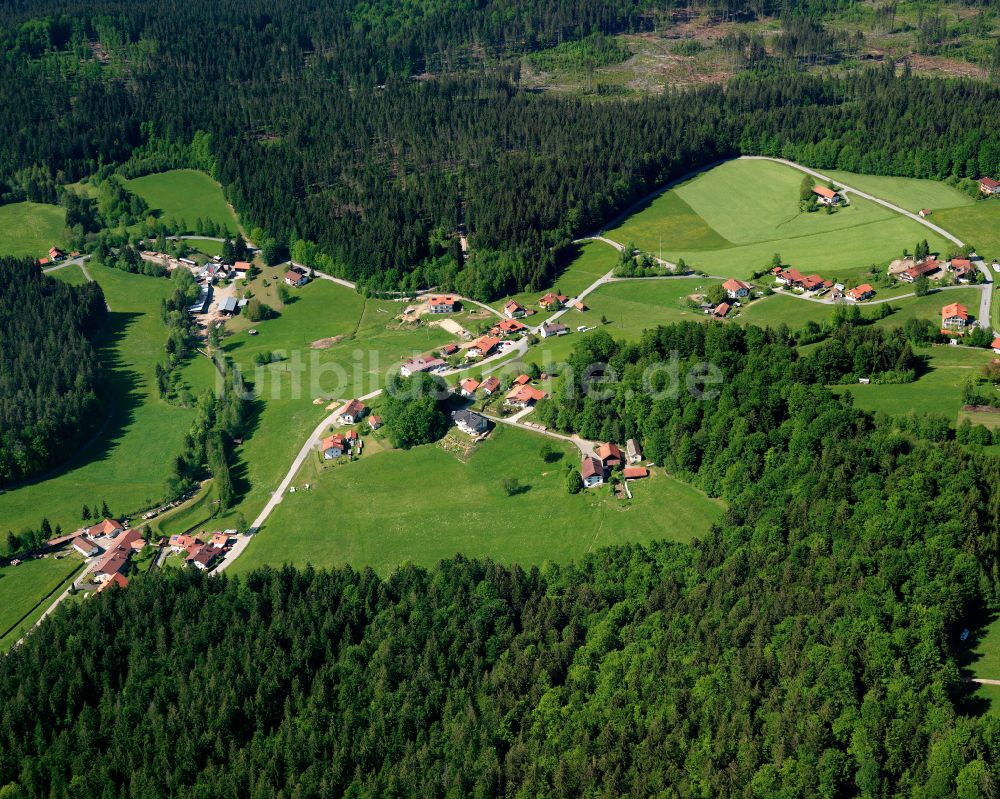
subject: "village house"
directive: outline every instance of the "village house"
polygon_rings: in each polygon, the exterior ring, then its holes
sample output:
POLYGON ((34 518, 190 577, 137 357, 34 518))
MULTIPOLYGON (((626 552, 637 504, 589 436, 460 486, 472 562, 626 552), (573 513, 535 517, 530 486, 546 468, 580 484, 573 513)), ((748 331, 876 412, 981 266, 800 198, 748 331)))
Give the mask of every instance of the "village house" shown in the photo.
POLYGON ((648 477, 649 473, 647 467, 630 465, 631 466, 625 466, 623 470, 623 477, 626 479, 640 479, 648 477))
POLYGON ((973 269, 972 263, 970 259, 956 258, 950 260, 949 266, 956 279, 967 282, 969 276, 973 269))
POLYGON ((236 261, 233 266, 234 271, 245 277, 249 271, 251 267, 251 263, 244 261, 236 261))
POLYGON ((189 553, 203 544, 200 540, 194 536, 186 534, 174 534, 169 537, 168 545, 171 551, 176 554, 184 551, 189 553))
POLYGON ((100 585, 95 592, 96 595, 111 587, 124 588, 128 586, 129 581, 124 575, 119 572, 114 572, 104 581, 100 585))
POLYGON ((967 307, 958 303, 953 303, 943 307, 941 311, 942 317, 942 329, 948 331, 963 332, 967 325, 969 316, 967 307))
POLYGON ((994 195, 1000 193, 1000 182, 988 177, 983 177, 978 180, 979 188, 980 192, 987 195, 994 195))
POLYGON ((378 415, 373 414, 369 416, 367 421, 369 426, 373 431, 378 429, 382 426, 383 422, 382 417, 378 415))
POLYGON ((748 296, 753 288, 752 284, 744 281, 730 278, 723 285, 723 289, 726 290, 728 298, 736 300, 744 298, 748 296))
POLYGON ((484 380, 480 386, 480 390, 487 396, 489 396, 496 392, 500 384, 499 378, 495 376, 489 376, 484 380))
POLYGON ((921 276, 936 280, 942 276, 942 264, 934 258, 929 258, 899 273, 898 278, 903 282, 912 283, 921 276))
POLYGON ((851 289, 846 292, 848 299, 858 302, 868 299, 874 294, 874 290, 872 286, 866 283, 851 289))
POLYGON ((538 304, 545 309, 550 311, 559 309, 564 305, 568 298, 564 295, 560 295, 550 292, 540 298, 538 304))
POLYGON ((609 469, 623 464, 623 456, 621 451, 617 444, 609 442, 599 446, 596 453, 598 458, 605 468, 609 469))
POLYGON ((284 276, 284 282, 288 285, 294 287, 299 287, 308 283, 308 279, 307 275, 296 269, 287 270, 284 276))
POLYGON ((827 187, 817 185, 813 187, 813 192, 817 197, 817 202, 821 205, 827 206, 828 205, 837 206, 841 201, 841 195, 836 191, 827 187))
POLYGON ((400 368, 400 372, 403 377, 409 377, 417 373, 433 371, 444 367, 447 365, 445 361, 439 358, 430 358, 421 356, 405 361, 400 368))
POLYGON ((540 335, 545 338, 560 336, 565 335, 569 332, 569 328, 565 325, 558 323, 544 323, 540 329, 540 335))
POLYGON ((516 407, 523 408, 531 407, 538 401, 545 397, 545 392, 528 385, 517 385, 505 396, 505 402, 509 405, 516 407))
POLYGON ((1000 354, 1000 336, 995 337, 991 343, 991 347, 996 354, 1000 354))
POLYGON ((466 351, 466 358, 486 357, 492 353, 500 343, 499 339, 488 336, 482 336, 474 341, 466 351))
POLYGON ((323 439, 320 443, 320 449, 323 453, 324 459, 329 460, 340 457, 348 451, 347 439, 342 434, 333 434, 323 439))
POLYGON ((476 390, 480 387, 480 382, 471 377, 465 379, 460 382, 459 387, 460 394, 465 397, 473 397, 476 390))
POLYGON ((524 317, 526 313, 525 308, 515 301, 511 300, 505 305, 503 311, 505 316, 509 319, 515 319, 524 317))
POLYGON ((90 539, 83 536, 77 536, 72 540, 71 547, 85 557, 88 558, 100 553, 101 551, 100 547, 90 539))
POLYGON ((62 260, 65 256, 65 252, 59 248, 52 246, 48 251, 48 256, 51 261, 56 262, 62 260))
POLYGON ((338 416, 341 422, 345 424, 354 424, 361 420, 367 409, 364 403, 357 399, 350 399, 338 412, 338 416))
POLYGON ((98 537, 117 534, 124 530, 124 526, 116 520, 106 518, 101 522, 85 530, 85 533, 91 537, 98 537))
POLYGON ((526 385, 530 382, 530 377, 526 374, 521 374, 512 381, 513 385, 521 386, 526 385))
POLYGON ((931 215, 932 212, 931 209, 921 209, 918 213, 921 218, 925 218, 931 215))
POLYGON ((588 307, 581 301, 576 301, 572 306, 579 312, 584 312, 588 310, 588 307))
POLYGON ((493 327, 490 332, 494 335, 504 337, 520 333, 527 329, 525 325, 515 320, 509 319, 505 319, 493 327))
POLYGON ((188 556, 186 560, 186 565, 192 565, 196 568, 203 571, 208 570, 223 553, 222 549, 211 544, 205 544, 194 553, 188 556))
POLYGON ((604 468, 600 461, 594 456, 588 456, 583 459, 581 467, 581 476, 584 487, 589 488, 596 487, 602 485, 604 480, 604 468))
POLYGON ((642 459, 642 452, 638 443, 635 438, 629 438, 626 443, 626 451, 629 464, 638 464, 642 459))
POLYGON ((452 418, 455 422, 457 427, 465 433, 472 436, 479 435, 486 432, 489 427, 489 423, 486 417, 478 413, 467 410, 459 410, 454 413, 452 418))
POLYGON ((453 342, 447 344, 442 347, 441 352, 442 356, 447 357, 452 355, 459 350, 459 346, 453 342))
POLYGON ((137 529, 121 532, 106 551, 95 571, 95 579, 99 582, 104 582, 116 573, 124 573, 131 555, 133 551, 143 548, 146 543, 137 529))
POLYGON ((235 529, 227 530, 213 533, 208 543, 220 549, 224 549, 230 545, 237 532, 235 529))
POLYGON ((729 303, 723 302, 718 305, 711 311, 712 315, 718 318, 725 318, 729 311, 731 307, 729 303))
POLYGON ((456 297, 449 295, 444 295, 440 296, 432 296, 427 300, 429 314, 442 314, 453 313, 458 310, 458 301, 456 297))

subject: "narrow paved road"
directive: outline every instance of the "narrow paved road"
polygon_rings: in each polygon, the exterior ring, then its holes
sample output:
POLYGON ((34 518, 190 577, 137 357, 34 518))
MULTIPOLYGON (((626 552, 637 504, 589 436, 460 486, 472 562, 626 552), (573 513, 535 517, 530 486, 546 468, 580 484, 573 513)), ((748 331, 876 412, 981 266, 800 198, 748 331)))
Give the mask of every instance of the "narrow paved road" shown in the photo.
POLYGON ((506 418, 483 413, 491 421, 519 428, 536 434, 571 443, 579 449, 582 457, 593 454, 597 447, 597 443, 574 435, 566 435, 532 425, 520 420, 528 412, 523 412, 506 418))

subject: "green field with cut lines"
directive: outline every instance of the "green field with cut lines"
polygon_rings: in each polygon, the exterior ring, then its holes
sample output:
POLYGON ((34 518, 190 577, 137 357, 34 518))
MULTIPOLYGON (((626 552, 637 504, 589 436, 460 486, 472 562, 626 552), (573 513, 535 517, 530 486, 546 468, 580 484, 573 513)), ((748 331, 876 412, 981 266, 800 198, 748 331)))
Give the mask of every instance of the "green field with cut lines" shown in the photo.
POLYGON ((0 255, 27 256, 38 258, 46 256, 50 247, 61 243, 65 220, 65 210, 59 206, 29 202, 19 202, 0 206, 0 255))
POLYGON ((607 486, 570 496, 565 487, 565 469, 579 465, 577 448, 551 441, 564 454, 558 463, 545 463, 540 454, 544 436, 500 425, 466 462, 435 443, 407 451, 391 450, 324 472, 312 489, 287 495, 233 569, 239 574, 264 564, 290 563, 315 566, 370 565, 383 576, 404 562, 428 566, 459 553, 472 557, 489 557, 505 563, 538 564, 548 560, 566 562, 603 545, 665 538, 684 542, 705 533, 722 512, 722 504, 657 470, 651 479, 632 483, 633 501, 616 500, 607 486), (508 497, 500 482, 509 476, 519 478, 522 492, 508 497))
POLYGON ((947 252, 950 243, 918 223, 859 197, 830 215, 823 210, 808 214, 798 211, 799 188, 804 174, 794 168, 768 161, 734 159, 669 189, 606 235, 620 242, 631 242, 644 251, 662 256, 675 262, 683 258, 688 266, 713 275, 743 277, 768 265, 774 253, 780 253, 785 264, 807 271, 833 276, 851 274, 869 265, 887 263, 926 237, 933 252, 947 252))
MULTIPOLYGON (((109 371, 108 394, 113 403, 109 418, 100 434, 53 476, 0 494, 0 516, 6 529, 36 528, 44 517, 70 531, 81 524, 81 507, 106 501, 116 515, 140 510, 162 498, 173 458, 181 451, 183 438, 193 418, 193 410, 171 405, 157 397, 154 368, 163 356, 167 332, 159 316, 159 302, 171 292, 171 283, 166 279, 130 274, 91 263, 87 268, 101 286, 111 308, 109 319, 95 342, 109 371)), ((186 366, 182 377, 193 386, 213 386, 213 367, 206 358, 197 357, 186 366)))
POLYGON ((221 188, 210 176, 196 170, 182 169, 148 175, 125 181, 125 186, 143 198, 154 212, 164 220, 184 220, 191 228, 197 219, 210 220, 227 229, 234 237, 239 229, 238 220, 226 201, 221 188))
POLYGON ((80 266, 76 264, 70 264, 48 273, 50 277, 72 285, 81 285, 88 282, 80 266))
POLYGON ((966 193, 943 182, 933 180, 887 176, 866 175, 835 170, 818 170, 835 180, 890 202, 908 211, 915 213, 924 208, 932 210, 932 218, 928 221, 936 221, 933 217, 939 209, 946 209, 973 205, 976 201, 966 193))

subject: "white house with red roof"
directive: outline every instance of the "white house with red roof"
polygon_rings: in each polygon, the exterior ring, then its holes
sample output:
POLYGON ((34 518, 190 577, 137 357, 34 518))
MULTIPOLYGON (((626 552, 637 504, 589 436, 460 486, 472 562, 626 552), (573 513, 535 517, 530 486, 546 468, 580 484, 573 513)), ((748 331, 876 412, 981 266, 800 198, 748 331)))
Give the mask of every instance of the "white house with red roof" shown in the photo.
POLYGON ((581 466, 581 478, 585 488, 591 488, 599 486, 603 484, 605 471, 604 467, 599 459, 593 456, 588 456, 583 459, 581 466))
POLYGON ((731 299, 741 299, 748 296, 753 288, 752 284, 744 281, 731 278, 723 283, 723 289, 727 292, 727 296, 731 299))
POLYGON ((846 296, 851 300, 859 302, 869 298, 874 294, 874 288, 869 284, 866 283, 851 289, 846 292, 846 296))
POLYGON ((960 332, 964 331, 968 323, 969 316, 967 307, 959 303, 953 303, 943 307, 941 311, 942 317, 942 329, 950 331, 960 332))
POLYGON ((350 399, 338 412, 338 416, 341 422, 345 424, 354 424, 362 419, 367 409, 364 403, 357 399, 350 399))
POLYGON ((503 311, 505 316, 509 319, 515 319, 524 317, 526 314, 525 308, 515 301, 511 300, 504 307, 503 311))
POLYGON ((440 314, 453 313, 458 310, 458 302, 457 297, 450 295, 431 296, 427 301, 429 314, 440 314))
POLYGON ((465 397, 473 397, 480 384, 478 381, 470 377, 461 381, 459 385, 460 394, 465 397))
POLYGON ((825 186, 815 185, 812 192, 817 196, 817 202, 822 205, 828 205, 837 206, 841 201, 841 195, 836 191, 825 186))
POLYGON ((983 177, 978 180, 980 192, 987 195, 994 195, 1000 193, 1000 182, 988 177, 983 177))

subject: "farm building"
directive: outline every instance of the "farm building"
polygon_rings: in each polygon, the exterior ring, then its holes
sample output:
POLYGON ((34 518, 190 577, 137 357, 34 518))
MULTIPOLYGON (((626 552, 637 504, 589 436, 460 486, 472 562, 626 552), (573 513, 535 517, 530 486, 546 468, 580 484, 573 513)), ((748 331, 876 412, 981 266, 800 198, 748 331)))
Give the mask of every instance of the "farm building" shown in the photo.
POLYGON ((85 557, 91 557, 101 552, 101 549, 91 540, 82 536, 78 536, 72 540, 71 547, 85 557))
POLYGON ((590 488, 602 485, 604 480, 604 468, 600 460, 592 456, 588 456, 583 459, 581 467, 581 477, 585 488, 590 488))
POLYGON ((729 311, 731 307, 729 303, 723 302, 718 305, 712 310, 712 315, 718 318, 725 318, 729 311))
POLYGON ((642 452, 638 443, 635 438, 629 438, 626 443, 626 451, 629 463, 634 464, 639 463, 642 459, 642 452))
POLYGON ((648 477, 649 472, 647 468, 640 466, 635 466, 633 465, 624 467, 623 472, 623 477, 626 479, 640 479, 648 477))
POLYGON ((598 458, 605 468, 611 468, 623 464, 623 456, 620 448, 615 443, 609 442, 599 446, 596 453, 598 458))

